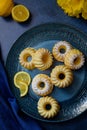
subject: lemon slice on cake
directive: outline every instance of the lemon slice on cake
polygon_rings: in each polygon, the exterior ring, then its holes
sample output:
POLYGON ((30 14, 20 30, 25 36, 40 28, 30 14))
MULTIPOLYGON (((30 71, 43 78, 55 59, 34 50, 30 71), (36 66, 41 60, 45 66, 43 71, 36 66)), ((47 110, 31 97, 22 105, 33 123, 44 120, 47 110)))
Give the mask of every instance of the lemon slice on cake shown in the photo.
POLYGON ((29 16, 30 16, 30 12, 28 8, 26 6, 19 4, 17 5, 15 5, 12 9, 12 17, 15 21, 20 22, 26 22, 24 21, 28 20, 29 16))

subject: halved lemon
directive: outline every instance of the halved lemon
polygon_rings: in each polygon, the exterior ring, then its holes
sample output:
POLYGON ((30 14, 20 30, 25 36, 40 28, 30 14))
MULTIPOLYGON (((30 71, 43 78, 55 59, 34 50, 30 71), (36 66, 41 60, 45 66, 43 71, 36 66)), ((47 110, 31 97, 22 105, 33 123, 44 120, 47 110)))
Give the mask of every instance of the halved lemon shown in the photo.
POLYGON ((28 8, 23 5, 19 4, 17 5, 15 5, 12 9, 12 17, 15 21, 19 22, 23 22, 27 20, 28 20, 29 16, 30 16, 30 12, 28 8))
POLYGON ((19 87, 20 93, 21 98, 22 97, 26 95, 28 91, 28 85, 26 83, 22 82, 20 82, 20 89, 19 87))
POLYGON ((31 79, 30 74, 24 71, 21 71, 17 72, 14 76, 14 85, 18 88, 20 88, 22 84, 23 83, 27 85, 25 86, 29 86, 31 81, 31 79))

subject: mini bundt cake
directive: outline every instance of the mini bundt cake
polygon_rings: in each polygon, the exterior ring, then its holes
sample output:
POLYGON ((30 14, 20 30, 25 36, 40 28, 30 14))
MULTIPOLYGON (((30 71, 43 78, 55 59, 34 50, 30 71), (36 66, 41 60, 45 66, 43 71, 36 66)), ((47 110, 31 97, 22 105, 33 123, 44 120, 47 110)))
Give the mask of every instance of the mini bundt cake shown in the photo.
POLYGON ((70 70, 67 66, 63 65, 58 65, 60 66, 56 66, 55 69, 54 67, 51 73, 51 77, 52 83, 56 86, 60 88, 64 88, 67 87, 72 83, 73 79, 73 74, 71 70, 71 68, 70 70))
POLYGON ((65 41, 61 41, 57 42, 54 46, 52 51, 54 58, 58 61, 64 62, 64 60, 66 53, 70 50, 71 50, 72 47, 71 44, 65 41))
POLYGON ((40 70, 45 70, 49 68, 52 64, 53 60, 52 55, 49 50, 44 48, 41 48, 37 50, 34 56, 34 61, 35 67, 39 69, 40 70))
POLYGON ((34 48, 26 48, 20 53, 19 57, 19 61, 22 66, 27 69, 30 69, 31 70, 35 68, 35 66, 33 62, 33 56, 36 51, 34 48), (29 62, 28 58, 32 58, 31 59, 29 62))
POLYGON ((53 89, 53 85, 51 80, 50 77, 45 74, 39 74, 35 76, 32 81, 32 89, 37 95, 41 96, 45 96, 51 93, 53 89))
POLYGON ((49 118, 47 119, 52 118, 57 115, 60 110, 60 106, 58 102, 58 100, 57 102, 54 98, 47 96, 45 97, 41 97, 38 102, 37 109, 38 107, 38 111, 41 116, 45 118, 49 118))
POLYGON ((80 51, 77 49, 73 49, 69 51, 66 55, 64 61, 64 63, 67 67, 68 65, 68 68, 75 70, 76 68, 76 70, 80 68, 84 65, 85 60, 84 56, 81 51, 80 51))

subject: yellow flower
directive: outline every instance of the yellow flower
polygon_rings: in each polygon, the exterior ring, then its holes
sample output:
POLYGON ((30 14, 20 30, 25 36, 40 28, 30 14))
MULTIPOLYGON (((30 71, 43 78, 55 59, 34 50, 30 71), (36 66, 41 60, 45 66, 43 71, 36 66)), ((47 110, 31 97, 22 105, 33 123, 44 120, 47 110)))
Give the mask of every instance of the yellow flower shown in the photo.
POLYGON ((84 0, 84 2, 82 12, 82 17, 85 19, 87 19, 87 0, 84 0))
POLYGON ((70 7, 70 0, 57 0, 57 4, 66 12, 64 13, 70 13, 71 12, 70 7))
POLYGON ((81 14, 84 2, 84 0, 72 0, 72 4, 71 2, 73 12, 73 16, 75 16, 79 17, 80 13, 81 14))
POLYGON ((76 16, 78 18, 81 13, 83 6, 84 0, 57 0, 58 5, 63 9, 65 13, 66 13, 70 16, 76 16))
POLYGON ((87 0, 84 0, 83 7, 82 11, 83 9, 85 13, 86 11, 87 13, 87 0))
POLYGON ((87 12, 82 11, 82 16, 86 21, 87 19, 87 12))

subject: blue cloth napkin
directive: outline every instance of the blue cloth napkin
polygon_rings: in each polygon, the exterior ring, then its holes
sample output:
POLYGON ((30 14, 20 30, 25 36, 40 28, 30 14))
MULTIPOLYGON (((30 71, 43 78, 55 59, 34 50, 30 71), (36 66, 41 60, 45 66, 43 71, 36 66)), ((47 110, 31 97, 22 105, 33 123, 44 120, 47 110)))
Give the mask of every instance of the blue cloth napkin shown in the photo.
POLYGON ((27 116, 19 110, 19 108, 16 102, 16 99, 15 99, 10 91, 7 78, 4 68, 0 60, 0 130, 41 130, 40 126, 36 122, 35 120, 27 116))

